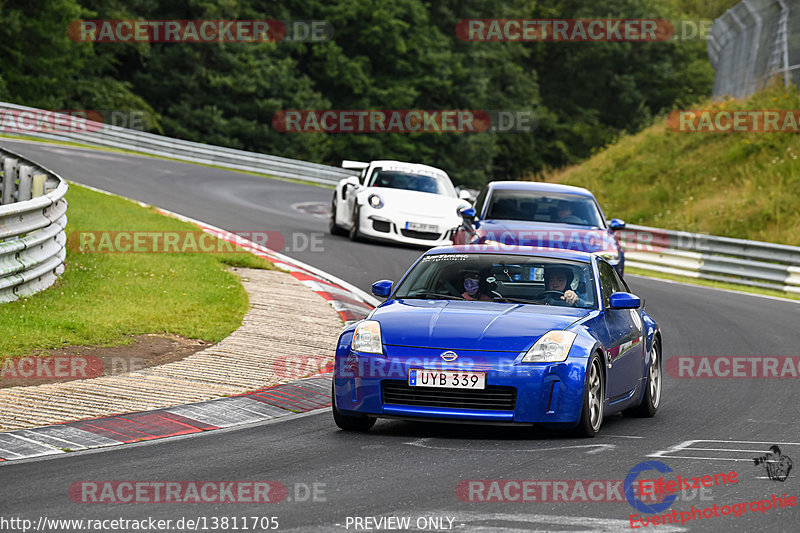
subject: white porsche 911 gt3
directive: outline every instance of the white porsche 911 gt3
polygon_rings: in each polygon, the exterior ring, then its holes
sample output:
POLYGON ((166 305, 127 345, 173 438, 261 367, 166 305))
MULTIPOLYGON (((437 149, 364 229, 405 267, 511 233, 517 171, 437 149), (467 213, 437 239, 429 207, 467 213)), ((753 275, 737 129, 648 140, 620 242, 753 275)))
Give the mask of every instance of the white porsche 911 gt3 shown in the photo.
POLYGON ((352 176, 339 181, 332 200, 329 228, 332 234, 348 234, 353 241, 363 238, 394 241, 423 246, 436 246, 451 243, 454 231, 461 224, 460 209, 468 206, 466 190, 459 197, 448 175, 442 170, 426 165, 386 160, 369 162, 344 161, 342 167, 361 171, 360 176, 352 176))

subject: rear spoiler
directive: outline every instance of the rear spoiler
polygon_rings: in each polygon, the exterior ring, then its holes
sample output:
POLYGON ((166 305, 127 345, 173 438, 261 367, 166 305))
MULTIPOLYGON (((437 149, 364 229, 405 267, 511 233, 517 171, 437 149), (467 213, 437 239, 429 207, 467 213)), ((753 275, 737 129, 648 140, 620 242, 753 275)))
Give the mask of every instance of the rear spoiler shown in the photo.
POLYGON ((353 161, 347 160, 342 160, 342 168, 354 170, 361 170, 367 168, 370 164, 366 162, 353 161))

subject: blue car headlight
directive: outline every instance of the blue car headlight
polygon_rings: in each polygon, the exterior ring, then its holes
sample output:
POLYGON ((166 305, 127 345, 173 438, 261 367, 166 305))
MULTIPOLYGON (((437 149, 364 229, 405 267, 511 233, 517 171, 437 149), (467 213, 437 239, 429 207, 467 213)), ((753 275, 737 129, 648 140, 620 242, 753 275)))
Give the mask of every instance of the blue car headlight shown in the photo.
POLYGON ((355 351, 378 354, 382 354, 382 340, 381 336, 380 323, 376 321, 370 320, 361 322, 356 328, 353 337, 351 347, 355 351))
POLYGON ((368 202, 370 206, 376 209, 382 208, 384 204, 384 203, 381 197, 377 194, 370 194, 368 198, 368 202))
POLYGON ((528 351, 522 359, 522 363, 548 363, 561 362, 565 360, 577 335, 573 332, 558 330, 554 330, 546 333, 540 337, 528 351))

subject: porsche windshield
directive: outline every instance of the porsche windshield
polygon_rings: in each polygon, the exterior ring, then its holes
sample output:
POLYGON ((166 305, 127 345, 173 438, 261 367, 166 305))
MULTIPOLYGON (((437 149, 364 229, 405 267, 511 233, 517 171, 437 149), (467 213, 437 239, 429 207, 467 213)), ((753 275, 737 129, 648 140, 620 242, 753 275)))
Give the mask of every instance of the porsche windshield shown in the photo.
POLYGON ((562 194, 517 190, 495 190, 492 195, 485 218, 539 222, 549 222, 605 228, 605 224, 596 204, 592 198, 573 194, 562 194))
POLYGON ((393 298, 402 299, 480 300, 507 303, 527 303, 545 305, 569 306, 595 309, 597 300, 591 267, 589 263, 531 256, 496 254, 435 254, 424 256, 398 286, 393 298))
POLYGON ((456 197, 455 189, 449 179, 442 175, 428 174, 421 174, 377 168, 373 172, 370 187, 377 187, 399 189, 430 193, 456 197))

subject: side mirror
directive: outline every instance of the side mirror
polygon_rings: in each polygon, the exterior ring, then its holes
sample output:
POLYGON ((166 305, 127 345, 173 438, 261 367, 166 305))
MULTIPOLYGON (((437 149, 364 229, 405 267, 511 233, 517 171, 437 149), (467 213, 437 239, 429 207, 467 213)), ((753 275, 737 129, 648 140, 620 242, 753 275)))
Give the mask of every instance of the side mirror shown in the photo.
POLYGON ((617 292, 610 295, 610 309, 638 309, 641 305, 641 300, 638 296, 625 292, 617 292))
POLYGON ((342 194, 341 192, 342 199, 346 199, 347 195, 347 192, 350 187, 356 187, 360 186, 360 182, 358 176, 351 176, 346 178, 342 187, 342 194))
POLYGON ((467 201, 472 202, 472 195, 467 190, 463 189, 461 189, 458 194, 459 198, 467 201))
POLYGON ((376 296, 385 298, 390 295, 393 283, 391 280, 380 280, 373 283, 371 291, 376 296))
POLYGON ((476 216, 476 210, 472 207, 460 207, 457 211, 460 216, 465 219, 465 221, 473 222, 476 216))
POLYGON ((612 231, 620 230, 625 228, 626 224, 624 220, 614 218, 610 222, 609 226, 612 231))

